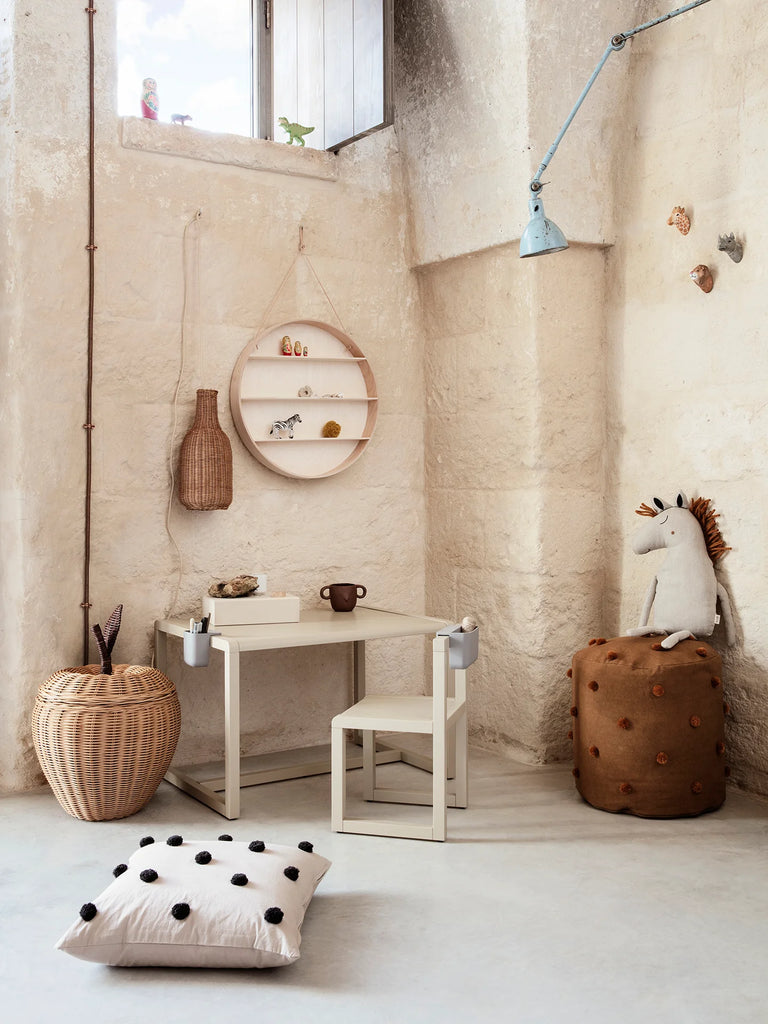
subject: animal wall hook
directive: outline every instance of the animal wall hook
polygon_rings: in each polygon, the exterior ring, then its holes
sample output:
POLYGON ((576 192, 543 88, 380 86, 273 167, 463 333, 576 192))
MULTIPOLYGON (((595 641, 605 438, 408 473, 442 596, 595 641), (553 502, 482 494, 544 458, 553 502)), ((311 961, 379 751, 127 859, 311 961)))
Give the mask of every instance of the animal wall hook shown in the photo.
POLYGON ((723 235, 718 237, 718 250, 724 252, 730 257, 733 262, 738 263, 742 260, 743 254, 743 247, 741 243, 736 240, 732 232, 728 235, 723 235))
POLYGON ((675 225, 682 235, 687 235, 690 229, 691 225, 690 219, 686 213, 684 207, 679 206, 675 206, 667 222, 668 225, 675 225))
POLYGON ((714 281, 710 269, 705 265, 697 265, 690 273, 690 278, 706 293, 712 292, 714 281))

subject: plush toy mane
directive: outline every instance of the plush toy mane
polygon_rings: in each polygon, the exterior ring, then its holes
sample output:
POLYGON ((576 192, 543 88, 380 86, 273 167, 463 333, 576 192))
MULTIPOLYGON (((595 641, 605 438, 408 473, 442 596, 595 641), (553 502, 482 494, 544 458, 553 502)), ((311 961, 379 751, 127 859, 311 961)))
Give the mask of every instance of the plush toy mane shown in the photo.
MULTIPOLYGON (((691 500, 689 510, 698 521, 704 535, 707 553, 714 564, 731 548, 726 545, 716 522, 719 515, 710 508, 710 499, 699 497, 691 500)), ((653 508, 643 502, 635 512, 639 515, 652 517, 658 515, 661 510, 653 508)))

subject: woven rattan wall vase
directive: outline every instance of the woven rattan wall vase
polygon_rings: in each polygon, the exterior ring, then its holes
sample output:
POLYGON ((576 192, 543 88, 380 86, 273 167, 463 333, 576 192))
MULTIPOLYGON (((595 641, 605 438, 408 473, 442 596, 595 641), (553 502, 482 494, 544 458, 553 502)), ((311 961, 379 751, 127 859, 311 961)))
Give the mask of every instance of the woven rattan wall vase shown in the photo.
POLYGON ((192 510, 211 510, 228 508, 232 501, 232 452, 229 439, 221 428, 218 419, 216 390, 200 389, 197 393, 197 402, 194 422, 182 442, 180 458, 179 487, 179 499, 186 508, 192 510))
POLYGON ((57 671, 40 687, 33 712, 33 741, 43 771, 62 808, 75 818, 91 821, 121 819, 141 809, 151 799, 170 764, 180 732, 180 706, 174 685, 166 676, 149 666, 117 665, 106 675, 97 664, 57 671))

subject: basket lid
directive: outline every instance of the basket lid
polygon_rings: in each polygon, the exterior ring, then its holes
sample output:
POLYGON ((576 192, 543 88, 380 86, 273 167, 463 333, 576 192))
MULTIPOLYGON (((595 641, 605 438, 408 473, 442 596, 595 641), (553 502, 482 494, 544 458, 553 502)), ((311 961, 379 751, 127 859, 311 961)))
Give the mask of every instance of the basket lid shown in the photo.
POLYGON ((175 684, 162 673, 153 667, 134 665, 115 665, 112 674, 101 674, 100 665, 89 665, 58 670, 38 690, 38 700, 78 704, 117 704, 149 702, 176 694, 175 684))

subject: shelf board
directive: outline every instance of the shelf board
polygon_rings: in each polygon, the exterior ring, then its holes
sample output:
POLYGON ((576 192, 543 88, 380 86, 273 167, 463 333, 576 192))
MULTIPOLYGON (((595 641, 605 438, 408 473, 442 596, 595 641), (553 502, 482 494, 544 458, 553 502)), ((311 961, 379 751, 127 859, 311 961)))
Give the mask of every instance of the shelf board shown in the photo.
POLYGON ((248 360, 257 361, 265 361, 286 363, 292 360, 294 365, 300 362, 307 363, 313 362, 318 363, 367 363, 368 361, 366 357, 346 356, 308 356, 266 355, 262 355, 257 353, 253 353, 248 356, 248 360))
POLYGON ((329 443, 370 441, 370 436, 365 436, 361 437, 357 436, 337 436, 339 437, 287 438, 272 438, 270 437, 259 439, 257 444, 300 444, 321 442, 329 443))
POLYGON ((322 396, 305 396, 303 397, 279 395, 271 395, 267 396, 241 396, 241 401, 246 402, 290 402, 309 403, 321 401, 332 403, 365 402, 378 402, 378 396, 352 396, 340 398, 325 398, 322 396))

